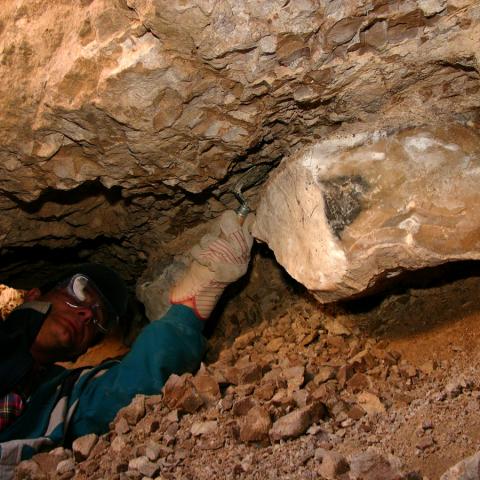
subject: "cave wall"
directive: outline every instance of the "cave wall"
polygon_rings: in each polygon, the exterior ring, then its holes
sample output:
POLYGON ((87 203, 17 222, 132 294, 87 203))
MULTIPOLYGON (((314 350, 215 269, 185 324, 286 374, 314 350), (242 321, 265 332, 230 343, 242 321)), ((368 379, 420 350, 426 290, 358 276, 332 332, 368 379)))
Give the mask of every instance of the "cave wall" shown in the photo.
MULTIPOLYGON (((50 0, 10 0, 4 3, 0 16, 0 244, 3 270, 9 266, 9 257, 32 247, 81 249, 85 257, 105 259, 117 264, 142 265, 153 251, 167 254, 174 251, 178 234, 236 204, 231 190, 240 174, 252 165, 270 164, 274 168, 281 159, 305 145, 358 124, 391 128, 456 119, 478 127, 480 96, 479 71, 480 5, 474 0, 360 1, 290 0, 266 1, 190 0, 169 2, 158 0, 50 0)), ((255 206, 259 188, 247 192, 255 206)))

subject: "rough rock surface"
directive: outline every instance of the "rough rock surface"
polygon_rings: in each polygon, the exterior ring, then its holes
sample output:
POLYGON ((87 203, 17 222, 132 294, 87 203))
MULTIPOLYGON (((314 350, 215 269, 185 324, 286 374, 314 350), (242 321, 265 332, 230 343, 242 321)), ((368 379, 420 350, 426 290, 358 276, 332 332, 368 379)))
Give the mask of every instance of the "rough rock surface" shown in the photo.
MULTIPOLYGON (((480 7, 476 0, 356 1, 345 0, 265 1, 194 0, 168 2, 160 0, 5 1, 0 16, 0 243, 3 272, 31 259, 18 260, 18 249, 35 246, 74 248, 73 254, 130 267, 124 269, 125 275, 138 276, 150 252, 169 255, 168 243, 182 231, 236 204, 230 191, 239 174, 251 165, 277 164, 281 157, 304 145, 358 121, 375 127, 425 123, 453 116, 477 122, 480 99, 479 71, 480 7)), ((254 205, 256 189, 249 191, 254 205)))
POLYGON ((476 130, 457 124, 448 124, 441 127, 419 127, 394 133, 361 134, 325 140, 286 160, 269 180, 258 209, 254 235, 268 243, 278 260, 294 278, 305 285, 321 302, 329 302, 359 294, 369 290, 382 280, 390 279, 405 271, 432 267, 449 261, 480 259, 480 191, 480 138, 476 130))

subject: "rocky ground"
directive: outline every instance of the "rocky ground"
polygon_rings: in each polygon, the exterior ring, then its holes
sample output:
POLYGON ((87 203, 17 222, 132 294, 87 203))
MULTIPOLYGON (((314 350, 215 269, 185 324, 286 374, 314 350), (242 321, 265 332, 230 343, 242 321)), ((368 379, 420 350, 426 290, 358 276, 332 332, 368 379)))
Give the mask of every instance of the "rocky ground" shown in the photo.
MULTIPOLYGON (((248 284, 224 307, 210 339, 210 347, 204 364, 196 375, 171 376, 162 394, 151 397, 138 396, 130 406, 119 412, 110 432, 98 438, 94 434, 76 440, 71 449, 61 449, 38 455, 18 468, 16 478, 139 479, 335 479, 353 480, 438 479, 453 465, 480 450, 480 376, 477 368, 480 277, 479 268, 469 264, 418 274, 405 280, 403 287, 379 297, 340 306, 321 307, 296 285, 291 285, 269 257, 257 255, 248 284), (426 289, 419 279, 430 285, 426 289)), ((466 478, 455 472, 443 478, 466 478)))

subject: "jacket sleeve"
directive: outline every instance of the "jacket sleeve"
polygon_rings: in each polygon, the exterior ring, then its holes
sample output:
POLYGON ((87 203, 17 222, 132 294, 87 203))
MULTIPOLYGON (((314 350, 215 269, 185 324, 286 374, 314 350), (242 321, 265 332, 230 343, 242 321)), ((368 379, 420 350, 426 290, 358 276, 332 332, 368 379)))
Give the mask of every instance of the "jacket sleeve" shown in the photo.
POLYGON ((120 408, 129 404, 136 394, 158 394, 168 378, 172 373, 181 374, 187 372, 194 372, 199 366, 206 348, 206 341, 202 335, 203 323, 195 315, 192 309, 181 305, 176 305, 171 307, 165 316, 144 328, 134 343, 131 350, 121 361, 107 369, 99 371, 95 377, 91 378, 80 387, 77 407, 74 411, 69 427, 69 437, 74 438, 90 433, 104 433, 120 408))

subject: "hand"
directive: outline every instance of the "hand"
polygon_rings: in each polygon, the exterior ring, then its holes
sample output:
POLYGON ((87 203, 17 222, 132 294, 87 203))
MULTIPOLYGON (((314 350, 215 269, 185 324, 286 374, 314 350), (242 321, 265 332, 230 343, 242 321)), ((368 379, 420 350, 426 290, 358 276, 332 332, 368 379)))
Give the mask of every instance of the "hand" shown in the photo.
POLYGON ((203 237, 198 245, 193 247, 191 253, 193 260, 186 274, 172 289, 169 300, 173 304, 182 304, 192 307, 199 318, 204 319, 208 318, 223 291, 229 283, 234 282, 246 273, 250 257, 250 253, 253 241, 250 231, 255 218, 251 213, 241 226, 240 219, 233 211, 225 211, 215 224, 211 232, 203 237))

